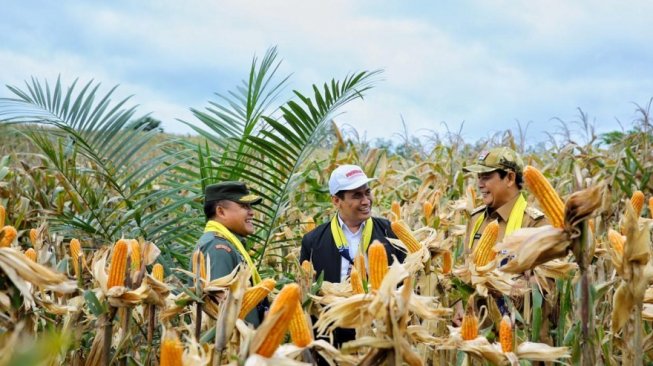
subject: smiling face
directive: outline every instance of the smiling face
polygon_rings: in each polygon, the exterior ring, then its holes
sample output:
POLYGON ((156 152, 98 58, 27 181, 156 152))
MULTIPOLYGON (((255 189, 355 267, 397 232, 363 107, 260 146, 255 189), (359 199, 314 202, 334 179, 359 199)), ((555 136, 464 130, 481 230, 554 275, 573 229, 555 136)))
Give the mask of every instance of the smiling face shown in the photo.
POLYGON ((229 229, 233 233, 243 236, 247 236, 253 234, 255 231, 253 220, 254 212, 250 204, 240 203, 226 200, 222 200, 216 207, 216 212, 215 219, 229 229))
POLYGON ((344 194, 342 198, 336 195, 332 195, 332 201, 334 205, 338 210, 341 218, 350 229, 356 229, 366 220, 371 216, 371 209, 373 202, 373 196, 370 188, 369 188, 367 184, 352 190, 344 191, 344 194))
POLYGON ((502 179, 498 171, 493 171, 491 172, 478 174, 478 185, 484 204, 492 209, 496 209, 508 202, 518 193, 518 189, 515 183, 515 173, 511 171, 507 171, 507 173, 502 179))

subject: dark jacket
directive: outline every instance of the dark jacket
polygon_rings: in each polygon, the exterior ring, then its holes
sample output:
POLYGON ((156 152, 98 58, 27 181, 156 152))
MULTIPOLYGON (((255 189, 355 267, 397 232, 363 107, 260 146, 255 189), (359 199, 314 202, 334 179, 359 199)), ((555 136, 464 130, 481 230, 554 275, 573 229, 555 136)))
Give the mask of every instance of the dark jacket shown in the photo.
MULTIPOLYGON (((335 282, 340 282, 341 268, 342 258, 335 243, 331 230, 329 221, 317 227, 302 238, 302 243, 300 257, 300 264, 305 260, 309 260, 313 265, 317 276, 324 271, 324 281, 335 282)), ((406 254, 392 246, 386 237, 397 238, 390 226, 390 222, 385 219, 373 217, 373 229, 371 238, 371 242, 378 240, 384 244, 388 258, 388 263, 392 263, 393 254, 402 263, 406 254)))

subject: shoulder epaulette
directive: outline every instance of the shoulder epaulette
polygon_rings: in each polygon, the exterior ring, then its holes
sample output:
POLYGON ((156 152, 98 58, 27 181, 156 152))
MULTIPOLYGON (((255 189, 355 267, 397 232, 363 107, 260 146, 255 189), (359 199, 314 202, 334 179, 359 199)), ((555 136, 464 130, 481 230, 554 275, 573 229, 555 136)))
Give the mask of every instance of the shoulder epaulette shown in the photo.
POLYGON ((525 210, 525 213, 529 215, 533 220, 537 220, 541 219, 545 216, 543 212, 533 207, 527 206, 525 210))
POLYGON ((473 216, 485 210, 486 209, 486 205, 482 205, 478 207, 471 211, 470 216, 473 216))

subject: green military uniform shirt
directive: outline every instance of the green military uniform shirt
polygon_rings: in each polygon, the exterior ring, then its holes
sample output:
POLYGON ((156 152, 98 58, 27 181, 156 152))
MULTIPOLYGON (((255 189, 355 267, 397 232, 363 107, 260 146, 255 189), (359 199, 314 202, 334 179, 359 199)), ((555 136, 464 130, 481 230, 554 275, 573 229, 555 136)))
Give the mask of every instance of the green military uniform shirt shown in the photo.
MULTIPOLYGON (((473 250, 485 227, 492 221, 497 220, 499 225, 499 230, 497 242, 501 242, 504 237, 508 219, 509 219, 511 212, 520 195, 517 196, 497 209, 490 213, 487 207, 484 205, 477 208, 471 213, 471 217, 468 221, 465 236, 465 250, 473 250), (480 227, 473 238, 469 238, 472 232, 475 224, 478 219, 484 213, 486 214, 480 227)), ((530 206, 525 207, 521 228, 532 227, 537 227, 545 225, 549 223, 542 212, 530 206)))
MULTIPOLYGON (((206 258, 210 258, 210 276, 209 280, 214 280, 227 275, 231 273, 236 266, 243 262, 243 258, 238 251, 226 238, 215 232, 206 232, 200 237, 196 249, 199 248, 206 258)), ((260 319, 256 306, 245 318, 246 321, 256 327, 260 324, 260 319)), ((244 241, 240 236, 236 236, 244 245, 244 241)))

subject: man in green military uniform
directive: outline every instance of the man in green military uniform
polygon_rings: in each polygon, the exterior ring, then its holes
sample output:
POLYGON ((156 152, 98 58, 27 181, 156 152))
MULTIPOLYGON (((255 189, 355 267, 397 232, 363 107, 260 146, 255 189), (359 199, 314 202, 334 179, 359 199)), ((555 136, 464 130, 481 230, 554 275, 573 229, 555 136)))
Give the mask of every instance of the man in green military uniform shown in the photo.
MULTIPOLYGON (((244 262, 252 273, 252 284, 258 284, 261 280, 255 265, 248 253, 245 246, 245 238, 254 233, 255 229, 253 223, 253 211, 252 206, 260 203, 262 199, 250 192, 244 183, 236 181, 230 181, 206 186, 205 195, 204 211, 207 221, 204 233, 200 238, 195 250, 201 250, 205 257, 210 259, 210 281, 227 275, 233 271, 235 267, 244 262)), ((259 325, 262 317, 263 309, 255 309, 246 316, 245 320, 256 327, 259 325)))
POLYGON ((478 177, 478 188, 482 196, 484 205, 477 208, 471 213, 471 217, 468 223, 465 238, 465 249, 471 251, 477 243, 485 227, 491 222, 497 220, 499 227, 499 233, 497 241, 500 242, 505 236, 522 227, 538 227, 548 223, 543 213, 535 208, 528 206, 526 201, 521 192, 523 181, 522 175, 524 166, 522 159, 515 151, 506 147, 498 147, 481 153, 476 164, 462 168, 466 172, 476 173, 478 177))

